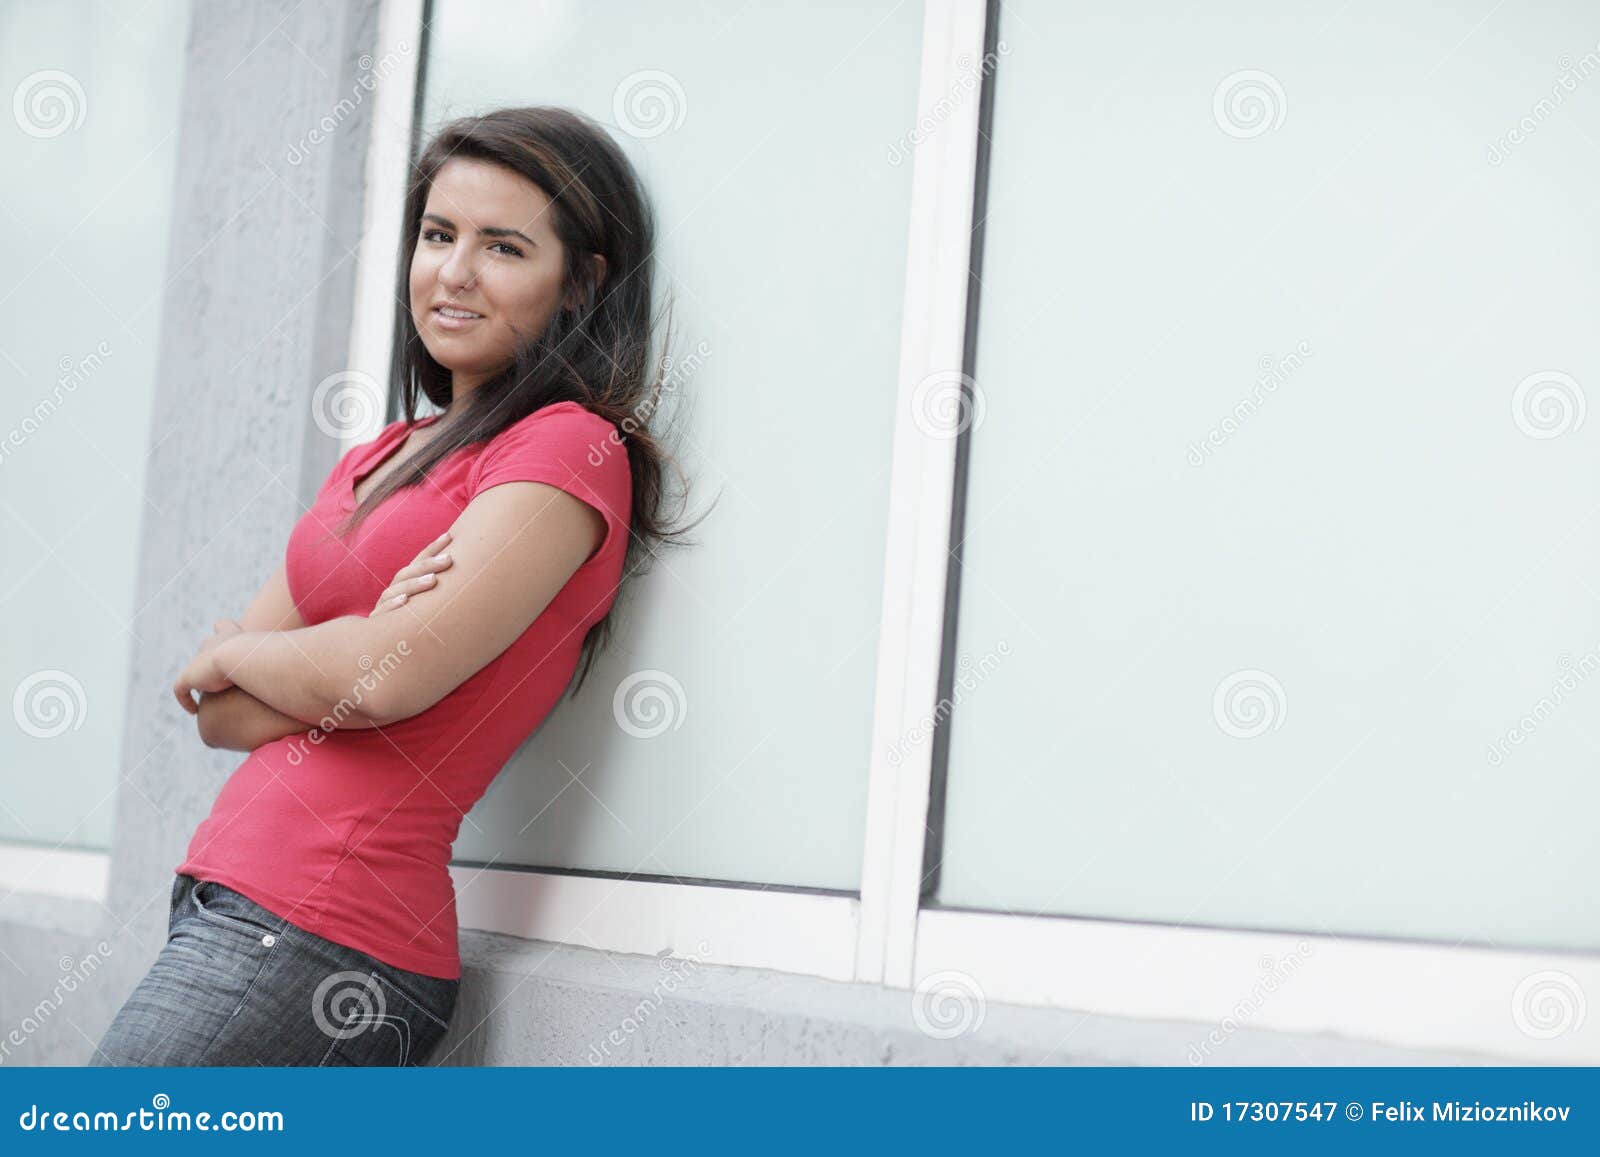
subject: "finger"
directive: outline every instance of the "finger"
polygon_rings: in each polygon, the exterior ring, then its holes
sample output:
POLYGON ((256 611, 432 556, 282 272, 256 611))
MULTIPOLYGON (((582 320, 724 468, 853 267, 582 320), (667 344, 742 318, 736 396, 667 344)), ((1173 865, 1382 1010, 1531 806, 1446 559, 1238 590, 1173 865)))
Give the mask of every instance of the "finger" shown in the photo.
POLYGON ((392 584, 380 597, 380 602, 391 599, 399 594, 415 594, 432 588, 437 580, 436 574, 430 571, 392 584))
POLYGON ((412 595, 429 589, 432 585, 433 575, 424 575, 417 578, 394 584, 380 596, 379 605, 387 604, 391 607, 399 607, 412 595))
POLYGON ((447 568, 452 564, 453 558, 447 550, 413 563, 404 568, 395 575, 391 585, 398 585, 403 581, 430 575, 447 568))
POLYGON ((426 558, 442 548, 450 540, 450 532, 446 531, 426 547, 414 558, 413 562, 418 562, 426 558))
POLYGON ((431 543, 416 555, 412 561, 415 563, 423 562, 437 552, 441 550, 449 543, 447 538, 438 539, 431 543))
POLYGON ((192 715, 197 714, 198 710, 198 706, 192 700, 186 687, 178 686, 174 690, 179 702, 183 707, 186 712, 192 715))

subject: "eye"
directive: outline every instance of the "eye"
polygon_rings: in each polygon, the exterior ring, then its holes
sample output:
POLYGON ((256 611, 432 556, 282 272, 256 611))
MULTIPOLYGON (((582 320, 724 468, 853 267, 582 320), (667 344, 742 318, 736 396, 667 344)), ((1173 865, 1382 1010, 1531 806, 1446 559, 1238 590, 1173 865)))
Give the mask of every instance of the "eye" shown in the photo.
POLYGON ((448 235, 442 230, 434 228, 432 229, 424 229, 422 233, 423 240, 430 241, 437 237, 443 237, 448 235))
POLYGON ((500 242, 490 248, 502 248, 508 251, 511 255, 519 257, 523 256, 522 250, 511 244, 506 242, 500 242))

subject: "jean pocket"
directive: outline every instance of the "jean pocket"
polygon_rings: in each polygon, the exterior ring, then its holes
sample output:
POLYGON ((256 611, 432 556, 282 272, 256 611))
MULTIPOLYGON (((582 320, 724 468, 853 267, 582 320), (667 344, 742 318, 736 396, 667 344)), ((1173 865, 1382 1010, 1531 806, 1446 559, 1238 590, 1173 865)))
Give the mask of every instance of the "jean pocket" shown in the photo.
MULTIPOLYGON (((372 1066, 399 1067, 420 1065, 446 1035, 449 1023, 381 972, 352 970, 331 975, 320 984, 314 1002, 318 1024, 332 1038, 319 1066, 372 1066)), ((447 1018, 454 1004, 453 994, 443 1010, 447 1018)))
POLYGON ((286 921, 256 904, 241 894, 214 881, 204 880, 196 882, 190 896, 196 913, 200 918, 220 927, 233 929, 259 940, 282 934, 286 921))

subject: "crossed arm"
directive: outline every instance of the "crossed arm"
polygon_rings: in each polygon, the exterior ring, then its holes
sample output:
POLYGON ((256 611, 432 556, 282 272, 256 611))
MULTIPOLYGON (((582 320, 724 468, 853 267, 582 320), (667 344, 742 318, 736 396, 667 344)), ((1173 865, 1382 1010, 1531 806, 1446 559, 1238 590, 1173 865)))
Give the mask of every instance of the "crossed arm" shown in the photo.
POLYGON ((191 661, 173 687, 182 705, 197 716, 200 734, 208 746, 248 751, 274 739, 335 721, 339 727, 382 727, 427 710, 507 648, 532 623, 603 540, 605 521, 599 511, 559 488, 540 483, 516 481, 495 486, 474 497, 449 530, 449 559, 443 568, 432 560, 442 543, 432 544, 400 573, 369 615, 346 615, 307 627, 293 604, 282 568, 268 581, 239 621, 240 630, 214 642, 191 661), (403 591, 406 597, 397 605, 391 596, 403 591), (190 696, 200 691, 198 707, 190 696))

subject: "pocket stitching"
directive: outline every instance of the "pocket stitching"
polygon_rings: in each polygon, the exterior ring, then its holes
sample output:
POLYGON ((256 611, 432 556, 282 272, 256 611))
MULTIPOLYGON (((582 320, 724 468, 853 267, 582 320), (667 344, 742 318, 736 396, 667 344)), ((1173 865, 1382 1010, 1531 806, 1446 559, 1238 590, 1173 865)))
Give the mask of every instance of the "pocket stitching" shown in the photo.
MULTIPOLYGON (((387 1025, 394 1028, 400 1041, 400 1059, 395 1067, 406 1067, 410 1057, 410 1024, 405 1017, 384 1013, 382 1018, 352 1036, 342 1036, 343 1030, 348 1029, 360 1012, 352 1012, 340 1027, 340 1035, 334 1036, 317 1067, 326 1067, 340 1044, 369 1032, 376 1033, 387 1025)), ((425 1015, 436 1021, 438 1019, 401 991, 401 996, 425 1015)), ((370 978, 384 982, 385 986, 392 991, 400 992, 395 986, 376 973, 368 972, 370 978)))
POLYGON ((252 935, 259 941, 264 935, 283 936, 283 927, 264 926, 253 924, 246 920, 207 908, 200 894, 201 889, 207 884, 215 881, 198 881, 190 893, 191 901, 199 917, 218 925, 244 931, 252 935))
POLYGON ((427 1008, 418 1000, 402 989, 393 981, 381 973, 374 972, 370 974, 384 985, 386 989, 399 995, 409 1004, 431 1020, 441 1028, 448 1031, 449 1023, 427 1008))

